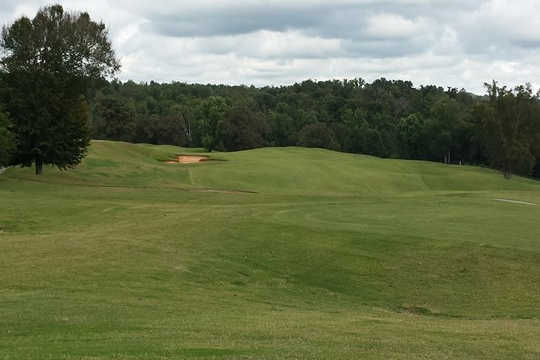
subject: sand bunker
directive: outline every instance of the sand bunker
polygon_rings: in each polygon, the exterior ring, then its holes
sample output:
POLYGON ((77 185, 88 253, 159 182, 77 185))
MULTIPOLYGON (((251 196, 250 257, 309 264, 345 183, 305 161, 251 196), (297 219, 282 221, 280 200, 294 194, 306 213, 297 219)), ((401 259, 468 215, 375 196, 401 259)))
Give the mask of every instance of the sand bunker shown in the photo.
POLYGON ((197 163, 209 160, 210 159, 206 156, 202 156, 196 155, 198 156, 192 155, 178 155, 175 160, 170 160, 165 162, 168 164, 184 164, 197 163))

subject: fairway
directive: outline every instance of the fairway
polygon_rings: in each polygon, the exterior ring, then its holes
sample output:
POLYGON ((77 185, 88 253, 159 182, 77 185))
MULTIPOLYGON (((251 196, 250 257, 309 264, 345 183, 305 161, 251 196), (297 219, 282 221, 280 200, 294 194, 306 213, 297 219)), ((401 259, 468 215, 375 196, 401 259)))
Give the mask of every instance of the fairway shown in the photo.
POLYGON ((496 171, 475 167, 389 159, 304 148, 269 148, 227 153, 207 153, 193 149, 93 140, 88 156, 78 168, 63 173, 47 166, 38 178, 31 169, 10 168, 0 175, 0 360, 15 359, 500 359, 540 359, 540 205, 540 182, 515 176, 509 181, 496 171), (209 159, 196 163, 166 163, 187 155, 209 159))

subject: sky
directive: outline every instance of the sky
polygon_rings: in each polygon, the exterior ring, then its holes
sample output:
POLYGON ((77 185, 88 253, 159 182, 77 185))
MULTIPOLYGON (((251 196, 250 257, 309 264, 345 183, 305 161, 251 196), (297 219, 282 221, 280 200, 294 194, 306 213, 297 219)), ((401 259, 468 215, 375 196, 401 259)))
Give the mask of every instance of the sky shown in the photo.
MULTIPOLYGON (((117 78, 121 80, 226 84, 239 84, 261 86, 290 84, 308 79, 318 80, 362 78, 370 82, 378 78, 409 80, 416 86, 433 84, 445 87, 463 88, 478 94, 484 93, 483 83, 497 80, 501 84, 512 86, 529 82, 536 90, 540 85, 540 0, 158 0, 66 0, 56 2, 71 10, 87 11, 92 19, 103 21, 109 30, 114 49, 123 67, 117 78)), ((33 17, 39 8, 52 2, 37 0, 1 0, 0 5, 0 23, 9 24, 22 15, 33 17)))

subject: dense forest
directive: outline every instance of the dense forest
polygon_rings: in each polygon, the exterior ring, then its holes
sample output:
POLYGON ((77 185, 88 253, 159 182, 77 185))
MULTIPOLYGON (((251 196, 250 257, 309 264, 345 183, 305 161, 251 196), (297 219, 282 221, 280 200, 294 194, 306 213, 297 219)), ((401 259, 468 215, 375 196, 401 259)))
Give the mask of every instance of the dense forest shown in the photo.
POLYGON ((538 94, 534 94, 529 86, 521 86, 510 90, 495 83, 486 84, 486 95, 478 96, 462 90, 432 86, 413 87, 410 81, 393 81, 382 78, 369 83, 361 79, 322 81, 309 80, 289 86, 259 88, 242 86, 188 84, 176 82, 170 84, 122 82, 115 81, 108 83, 92 97, 90 126, 93 138, 196 147, 203 147, 210 151, 233 151, 268 146, 296 146, 317 147, 389 158, 428 160, 457 164, 485 165, 501 170, 507 177, 514 173, 540 177, 540 151, 539 147, 540 117, 538 94))

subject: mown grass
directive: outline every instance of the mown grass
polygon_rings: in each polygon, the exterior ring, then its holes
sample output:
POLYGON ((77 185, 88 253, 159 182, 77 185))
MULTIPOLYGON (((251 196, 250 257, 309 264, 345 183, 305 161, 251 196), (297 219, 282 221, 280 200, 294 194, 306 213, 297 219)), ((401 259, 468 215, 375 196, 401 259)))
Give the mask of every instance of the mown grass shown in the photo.
POLYGON ((209 155, 222 161, 170 166, 161 162, 177 154, 200 150, 109 142, 93 142, 90 154, 79 168, 63 173, 47 168, 43 177, 35 177, 30 169, 9 169, 0 179, 0 359, 368 359, 536 359, 540 357, 540 245, 539 206, 503 203, 492 199, 505 198, 540 203, 540 187, 536 181, 515 177, 510 182, 492 170, 409 161, 387 160, 314 149, 284 148, 209 155))

